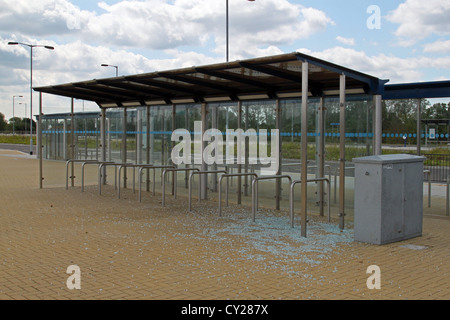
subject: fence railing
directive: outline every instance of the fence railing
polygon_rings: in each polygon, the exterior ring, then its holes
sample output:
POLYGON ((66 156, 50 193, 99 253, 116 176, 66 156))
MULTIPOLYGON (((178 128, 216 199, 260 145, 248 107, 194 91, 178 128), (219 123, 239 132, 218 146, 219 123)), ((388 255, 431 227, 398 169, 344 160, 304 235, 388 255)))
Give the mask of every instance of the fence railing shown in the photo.
POLYGON ((422 154, 427 158, 424 164, 424 170, 429 170, 430 172, 431 181, 436 182, 446 182, 447 178, 450 174, 450 154, 422 154))

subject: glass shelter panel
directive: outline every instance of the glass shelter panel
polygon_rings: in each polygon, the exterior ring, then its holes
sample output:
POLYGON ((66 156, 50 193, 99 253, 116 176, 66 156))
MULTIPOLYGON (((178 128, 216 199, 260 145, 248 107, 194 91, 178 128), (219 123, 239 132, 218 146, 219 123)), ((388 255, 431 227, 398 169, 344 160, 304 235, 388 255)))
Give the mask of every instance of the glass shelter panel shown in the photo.
POLYGON ((127 108, 126 125, 126 151, 127 153, 126 158, 128 163, 137 163, 138 154, 137 141, 138 134, 137 127, 137 110, 135 109, 127 108))
MULTIPOLYGON (((374 113, 373 98, 368 96, 350 96, 346 98, 345 143, 345 174, 346 178, 345 207, 350 218, 352 217, 354 202, 354 166, 351 159, 372 155, 374 151, 374 120, 373 122, 374 113)), ((326 98, 326 104, 325 139, 326 143, 325 154, 326 163, 330 168, 332 175, 332 189, 331 202, 337 205, 339 194, 339 168, 340 148, 339 144, 340 138, 340 110, 338 98, 326 98)))
POLYGON ((150 109, 150 163, 157 165, 167 165, 171 156, 171 146, 172 124, 172 105, 166 106, 152 106, 150 109))
POLYGON ((107 131, 106 129, 107 141, 107 160, 120 163, 122 158, 122 137, 123 131, 122 127, 123 123, 123 111, 118 109, 111 109, 107 111, 106 118, 106 123, 107 131))

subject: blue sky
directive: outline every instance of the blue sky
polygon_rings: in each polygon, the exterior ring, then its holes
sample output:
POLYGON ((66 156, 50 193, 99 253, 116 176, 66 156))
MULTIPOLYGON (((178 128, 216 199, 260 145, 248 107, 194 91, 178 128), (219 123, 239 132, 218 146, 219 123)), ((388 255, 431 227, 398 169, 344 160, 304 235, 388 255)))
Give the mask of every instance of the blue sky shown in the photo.
MULTIPOLYGON (((22 46, 7 46, 8 41, 52 45, 56 50, 35 49, 33 85, 40 86, 115 76, 115 69, 100 67, 102 63, 118 65, 120 75, 149 72, 225 61, 225 0, 153 0, 139 1, 105 0, 101 1, 81 0, 0 0, 0 109, 8 120, 12 115, 12 95, 23 95, 22 103, 29 103, 29 49, 22 46)), ((301 0, 229 0, 230 40, 230 60, 235 60, 298 51, 385 79, 390 79, 389 83, 450 80, 450 0, 301 0), (369 22, 378 17, 374 11, 366 12, 370 6, 379 9, 380 27, 370 28, 369 22)), ((44 113, 67 112, 70 104, 66 99, 46 95, 44 113)), ((24 105, 17 107, 16 116, 24 117, 24 105)), ((84 110, 96 110, 97 106, 86 102, 84 110)), ((76 101, 76 111, 81 111, 82 102, 76 101)))

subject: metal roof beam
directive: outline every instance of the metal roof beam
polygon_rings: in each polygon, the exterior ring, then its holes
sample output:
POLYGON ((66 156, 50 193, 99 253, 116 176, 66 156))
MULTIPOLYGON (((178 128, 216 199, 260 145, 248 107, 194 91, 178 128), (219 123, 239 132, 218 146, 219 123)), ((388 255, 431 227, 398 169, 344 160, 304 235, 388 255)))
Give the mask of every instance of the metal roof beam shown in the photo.
POLYGON ((183 82, 199 86, 217 90, 225 92, 230 92, 230 88, 229 87, 220 85, 215 83, 211 81, 204 80, 197 78, 185 75, 176 75, 165 73, 158 73, 163 77, 168 78, 174 80, 183 82))
POLYGON ((247 62, 242 62, 242 61, 238 63, 243 67, 248 69, 257 71, 273 76, 287 80, 300 83, 302 82, 301 78, 301 74, 289 72, 280 68, 271 67, 259 65, 252 64, 247 62))
POLYGON ((79 88, 96 93, 105 94, 110 97, 113 98, 118 98, 122 99, 127 98, 136 99, 136 96, 131 93, 127 92, 126 90, 122 90, 117 88, 112 89, 107 87, 101 87, 104 85, 97 85, 93 86, 81 83, 74 83, 76 84, 71 84, 75 87, 79 88))
POLYGON ((243 76, 236 75, 229 72, 224 71, 220 71, 210 70, 203 68, 196 68, 197 72, 220 78, 231 81, 239 83, 244 84, 268 91, 276 91, 274 86, 271 86, 259 81, 243 76))
MULTIPOLYGON (((238 62, 242 67, 260 72, 286 80, 301 84, 302 82, 301 74, 300 74, 271 66, 267 66, 255 65, 250 63, 244 62, 238 62)), ((309 79, 308 82, 308 86, 313 96, 323 96, 323 85, 316 81, 309 79)))
POLYGON ((309 56, 303 54, 297 53, 297 58, 298 60, 307 62, 311 64, 322 68, 326 70, 334 72, 338 74, 343 74, 352 79, 365 83, 369 86, 370 91, 369 93, 378 95, 383 93, 384 89, 384 84, 390 80, 382 80, 344 67, 336 65, 332 63, 323 61, 319 59, 309 56))
POLYGON ((148 94, 155 95, 155 96, 164 98, 168 95, 167 93, 163 93, 162 91, 154 89, 150 89, 149 86, 145 86, 144 84, 141 84, 141 86, 133 85, 132 83, 126 82, 128 83, 120 82, 113 82, 106 80, 97 80, 97 82, 108 86, 123 89, 136 94, 140 96, 134 96, 138 99, 148 99, 148 94))
POLYGON ((128 79, 127 80, 138 83, 155 87, 171 90, 179 92, 186 93, 192 95, 198 95, 192 88, 188 88, 185 86, 178 85, 167 83, 153 79, 139 79, 135 77, 128 77, 128 79))
POLYGON ((58 87, 54 86, 51 90, 58 92, 58 93, 51 92, 54 94, 62 95, 67 97, 97 102, 98 101, 114 101, 116 100, 112 99, 110 95, 107 95, 99 93, 95 93, 75 86, 71 87, 67 87, 59 86, 58 87))

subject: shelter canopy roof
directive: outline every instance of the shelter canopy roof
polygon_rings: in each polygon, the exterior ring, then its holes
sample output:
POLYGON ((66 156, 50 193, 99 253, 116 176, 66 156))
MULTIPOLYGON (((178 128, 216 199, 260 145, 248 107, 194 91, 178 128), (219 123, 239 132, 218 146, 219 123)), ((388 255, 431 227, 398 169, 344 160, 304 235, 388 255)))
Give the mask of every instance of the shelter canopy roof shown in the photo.
POLYGON ((382 94, 387 80, 381 80, 375 77, 306 55, 297 52, 288 54, 201 66, 110 78, 100 79, 35 88, 34 91, 96 102, 102 108, 186 103, 219 102, 255 99, 269 99, 297 97, 301 97, 302 71, 302 63, 308 62, 309 96, 335 96, 339 94, 339 75, 346 74, 346 94, 382 94))
POLYGON ((419 99, 424 98, 445 98, 450 97, 450 81, 435 81, 415 83, 410 83, 394 84, 386 85, 384 89, 383 99, 387 100, 396 99, 411 99, 415 98, 419 99))

